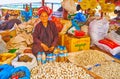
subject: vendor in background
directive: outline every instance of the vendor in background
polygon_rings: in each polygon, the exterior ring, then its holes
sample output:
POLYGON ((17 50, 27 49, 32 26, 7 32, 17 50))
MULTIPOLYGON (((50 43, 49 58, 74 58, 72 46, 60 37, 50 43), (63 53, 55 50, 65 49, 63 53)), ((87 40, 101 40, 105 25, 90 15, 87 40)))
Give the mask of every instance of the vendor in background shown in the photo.
POLYGON ((35 56, 36 56, 38 52, 45 52, 45 54, 50 53, 52 53, 57 44, 58 38, 58 32, 55 24, 47 19, 49 18, 49 17, 52 12, 53 11, 49 8, 45 6, 41 7, 40 7, 38 11, 39 19, 41 20, 35 27, 33 34, 33 44, 32 51, 35 56))
POLYGON ((8 20, 10 15, 9 13, 6 13, 5 18, 5 20, 8 20))
POLYGON ((17 15, 10 15, 7 21, 6 19, 5 22, 1 24, 0 25, 0 30, 7 30, 12 28, 13 26, 14 28, 14 24, 18 24, 16 25, 21 24, 21 22, 18 18, 17 20, 17 15))

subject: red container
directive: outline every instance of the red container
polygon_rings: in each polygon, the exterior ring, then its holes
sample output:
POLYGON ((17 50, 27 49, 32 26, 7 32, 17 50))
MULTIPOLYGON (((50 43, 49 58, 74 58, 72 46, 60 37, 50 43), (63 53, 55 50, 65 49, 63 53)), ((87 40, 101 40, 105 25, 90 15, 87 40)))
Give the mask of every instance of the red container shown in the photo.
POLYGON ((11 79, 19 79, 18 76, 19 75, 14 75, 14 77, 13 75, 11 79))
POLYGON ((77 30, 76 29, 74 33, 76 37, 80 37, 85 36, 85 32, 77 30))

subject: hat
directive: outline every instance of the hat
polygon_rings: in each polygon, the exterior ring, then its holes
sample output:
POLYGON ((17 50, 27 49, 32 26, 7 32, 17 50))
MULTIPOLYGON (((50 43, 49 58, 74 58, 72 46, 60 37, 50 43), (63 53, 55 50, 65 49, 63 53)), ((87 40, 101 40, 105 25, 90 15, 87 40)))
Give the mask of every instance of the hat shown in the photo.
POLYGON ((46 6, 43 6, 39 8, 38 11, 38 15, 40 16, 42 12, 46 11, 50 17, 51 13, 52 15, 52 9, 50 9, 50 8, 46 6))

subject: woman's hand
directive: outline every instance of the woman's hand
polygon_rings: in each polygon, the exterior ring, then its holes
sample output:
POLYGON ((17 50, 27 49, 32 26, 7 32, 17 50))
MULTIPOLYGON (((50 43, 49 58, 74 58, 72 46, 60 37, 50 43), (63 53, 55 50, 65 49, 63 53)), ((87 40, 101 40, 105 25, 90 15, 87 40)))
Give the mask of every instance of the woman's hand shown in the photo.
POLYGON ((43 43, 41 43, 41 45, 44 50, 44 51, 48 51, 49 50, 48 46, 43 43))
POLYGON ((54 46, 53 46, 49 48, 49 50, 51 53, 54 49, 54 46))

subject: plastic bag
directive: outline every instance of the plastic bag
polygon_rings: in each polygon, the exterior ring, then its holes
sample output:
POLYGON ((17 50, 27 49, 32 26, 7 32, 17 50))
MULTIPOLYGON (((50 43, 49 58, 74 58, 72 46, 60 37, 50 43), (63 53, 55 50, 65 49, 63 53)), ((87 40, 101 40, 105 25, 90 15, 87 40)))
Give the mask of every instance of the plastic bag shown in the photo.
POLYGON ((6 44, 3 40, 0 34, 0 53, 7 52, 8 51, 6 45, 6 44))
POLYGON ((86 17, 82 12, 81 14, 80 12, 76 14, 74 18, 75 19, 79 22, 86 22, 86 17))
POLYGON ((30 72, 28 68, 24 66, 22 66, 14 68, 14 67, 7 64, 3 64, 5 65, 1 65, 0 68, 1 72, 0 70, 0 79, 9 79, 12 75, 13 74, 17 72, 22 71, 25 73, 25 76, 21 78, 18 79, 30 79, 30 72))
POLYGON ((72 22, 72 26, 75 27, 76 30, 80 30, 80 26, 78 24, 76 19, 73 19, 72 22))
POLYGON ((68 33, 74 35, 74 31, 77 29, 75 27, 71 27, 68 31, 68 33))
POLYGON ((21 67, 17 67, 11 70, 12 74, 17 73, 15 72, 23 71, 25 74, 25 76, 21 78, 18 79, 30 79, 30 72, 28 68, 24 66, 19 66, 21 67))
MULTIPOLYGON (((117 46, 113 48, 111 48, 108 46, 102 43, 98 42, 94 43, 101 49, 111 53, 113 55, 115 55, 119 53, 120 51, 120 46, 117 46)), ((112 45, 112 47, 113 47, 113 46, 112 45)))
POLYGON ((0 65, 0 71, 1 69, 0 74, 0 79, 9 79, 10 75, 11 77, 12 72, 11 71, 14 67, 7 64, 3 64, 5 65, 0 65))
POLYGON ((109 21, 105 18, 101 18, 103 19, 96 19, 91 22, 90 21, 89 28, 89 33, 91 37, 91 45, 94 45, 96 41, 97 43, 99 40, 104 38, 107 34, 109 27, 109 21))
POLYGON ((115 58, 119 59, 120 61, 120 51, 119 53, 113 56, 115 58))

